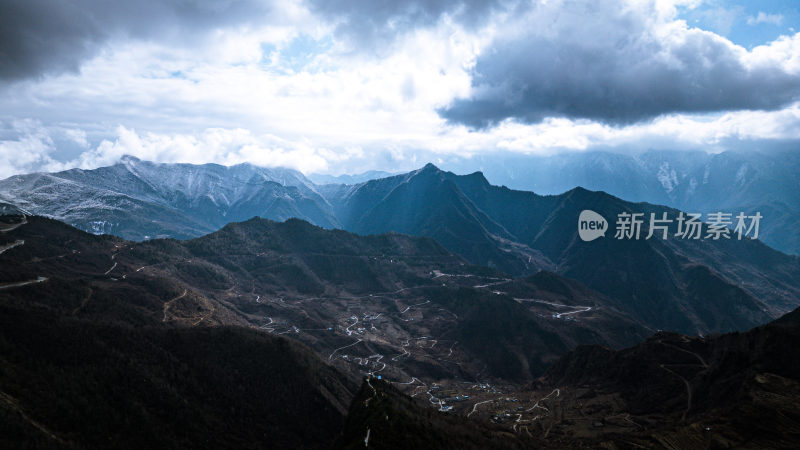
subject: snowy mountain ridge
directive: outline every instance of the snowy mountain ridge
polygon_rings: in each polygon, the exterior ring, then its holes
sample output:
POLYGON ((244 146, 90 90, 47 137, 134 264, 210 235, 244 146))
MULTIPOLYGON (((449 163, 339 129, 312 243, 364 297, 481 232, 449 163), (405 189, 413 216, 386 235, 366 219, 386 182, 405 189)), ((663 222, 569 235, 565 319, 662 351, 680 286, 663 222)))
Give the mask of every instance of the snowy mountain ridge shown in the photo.
POLYGON ((316 190, 316 186, 298 171, 284 168, 264 168, 245 163, 233 166, 152 163, 125 155, 117 164, 92 170, 72 169, 55 173, 40 173, 13 176, 0 182, 0 199, 32 213, 59 219, 92 233, 110 233, 137 240, 159 237, 187 238, 214 231, 229 222, 258 216, 281 220, 298 217, 333 228, 338 222, 328 212, 327 202, 316 190))

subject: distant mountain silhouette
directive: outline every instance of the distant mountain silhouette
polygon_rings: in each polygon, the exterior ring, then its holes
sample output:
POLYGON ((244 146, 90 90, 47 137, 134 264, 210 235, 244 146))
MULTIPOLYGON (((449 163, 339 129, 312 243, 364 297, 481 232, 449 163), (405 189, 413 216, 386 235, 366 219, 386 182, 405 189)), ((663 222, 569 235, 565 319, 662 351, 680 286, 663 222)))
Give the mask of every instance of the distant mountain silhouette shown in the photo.
POLYGON ((628 201, 661 204, 686 211, 708 213, 719 211, 736 214, 741 211, 752 214, 759 210, 764 217, 759 237, 767 244, 785 253, 800 254, 800 231, 796 226, 800 221, 800 204, 797 194, 800 190, 800 155, 795 144, 775 144, 773 148, 743 149, 721 152, 652 150, 639 153, 624 154, 600 151, 570 152, 544 156, 513 154, 476 155, 470 158, 448 160, 445 167, 460 174, 481 170, 493 184, 544 194, 560 194, 577 186, 605 192, 628 201))

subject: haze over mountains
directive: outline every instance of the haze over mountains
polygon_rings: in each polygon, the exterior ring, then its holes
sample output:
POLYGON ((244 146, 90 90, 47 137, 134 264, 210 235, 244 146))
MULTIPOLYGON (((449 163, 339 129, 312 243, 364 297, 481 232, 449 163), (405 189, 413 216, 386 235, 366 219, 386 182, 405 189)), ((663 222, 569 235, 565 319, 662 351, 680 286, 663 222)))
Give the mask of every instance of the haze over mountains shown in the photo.
POLYGON ((357 174, 343 174, 336 176, 324 174, 307 174, 307 178, 319 185, 330 184, 356 184, 379 178, 383 178, 398 174, 384 171, 371 170, 357 174))

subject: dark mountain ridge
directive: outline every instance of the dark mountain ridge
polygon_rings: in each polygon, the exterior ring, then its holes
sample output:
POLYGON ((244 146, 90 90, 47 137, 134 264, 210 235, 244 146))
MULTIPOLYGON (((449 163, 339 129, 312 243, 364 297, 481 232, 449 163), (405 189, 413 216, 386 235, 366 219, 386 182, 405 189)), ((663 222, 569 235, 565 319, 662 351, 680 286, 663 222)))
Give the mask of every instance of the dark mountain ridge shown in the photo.
MULTIPOLYGON (((544 268, 575 279, 618 301, 623 309, 653 327, 692 333, 744 329, 763 323, 797 305, 800 292, 796 281, 800 276, 800 260, 773 250, 754 240, 714 240, 649 239, 617 240, 611 234, 592 242, 582 242, 577 236, 577 217, 582 210, 591 209, 612 220, 621 212, 644 213, 643 231, 647 232, 650 213, 677 218, 679 211, 646 203, 632 204, 603 193, 577 188, 558 196, 543 196, 490 185, 480 173, 459 177, 429 165, 418 171, 354 186, 331 202, 344 218, 343 223, 361 233, 377 233, 397 229, 410 234, 432 236, 450 250, 463 255, 473 263, 490 265, 513 274, 525 274, 544 268), (347 211, 365 212, 358 217, 347 211)), ((678 228, 672 222, 669 232, 672 238, 678 228)))
POLYGON ((146 325, 151 322, 190 326, 235 325, 258 328, 274 334, 288 334, 328 358, 344 372, 356 374, 380 369, 390 379, 491 377, 516 382, 534 379, 553 361, 578 344, 596 343, 617 348, 634 344, 648 335, 647 328, 615 307, 609 299, 586 288, 577 287, 581 297, 564 300, 527 280, 512 280, 488 268, 472 266, 431 239, 392 234, 361 236, 338 230, 326 230, 295 218, 281 223, 257 218, 229 225, 210 235, 187 241, 164 239, 133 243, 109 235, 91 235, 50 219, 28 216, 14 229, 0 235, 0 246, 17 245, 0 254, 0 299, 21 309, 40 308, 53 314, 126 324, 146 325), (589 300, 594 308, 574 320, 562 320, 553 314, 578 307, 533 303, 491 289, 505 284, 519 293, 533 292, 545 299, 577 303, 589 300), (337 348, 357 345, 347 353, 337 354, 337 348), (346 356, 359 353, 359 364, 346 356))

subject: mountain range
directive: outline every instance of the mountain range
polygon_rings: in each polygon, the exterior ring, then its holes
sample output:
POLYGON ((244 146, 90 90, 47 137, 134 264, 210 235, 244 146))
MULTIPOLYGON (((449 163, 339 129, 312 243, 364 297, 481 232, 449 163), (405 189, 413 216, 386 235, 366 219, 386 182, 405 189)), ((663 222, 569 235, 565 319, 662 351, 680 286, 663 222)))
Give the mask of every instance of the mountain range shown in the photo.
POLYGON ((718 211, 736 214, 740 212, 751 214, 759 212, 764 216, 759 236, 765 243, 785 253, 800 254, 800 232, 796 225, 800 220, 800 202, 797 194, 800 190, 800 154, 794 146, 779 145, 774 148, 764 149, 730 150, 721 152, 653 150, 628 154, 600 151, 568 152, 545 156, 510 154, 451 159, 445 162, 444 167, 459 173, 481 171, 494 184, 545 194, 559 194, 578 186, 607 193, 631 201, 666 205, 689 212, 709 213, 718 211))
POLYGON ((108 232, 136 240, 168 229, 197 234, 249 214, 281 220, 296 216, 326 228, 340 228, 363 235, 393 232, 433 238, 445 248, 473 264, 487 266, 511 276, 523 276, 544 270, 573 279, 615 302, 615 307, 649 330, 663 329, 692 334, 748 329, 797 307, 800 289, 800 258, 780 253, 757 241, 749 239, 674 239, 677 223, 669 224, 670 239, 614 239, 610 229, 605 238, 583 243, 577 236, 577 218, 582 210, 591 209, 611 221, 621 213, 644 213, 643 230, 647 230, 650 214, 678 217, 679 210, 643 203, 630 203, 607 194, 576 188, 562 194, 545 196, 491 185, 481 173, 459 176, 429 164, 416 171, 352 185, 315 185, 296 172, 258 168, 246 165, 232 167, 152 164, 127 157, 122 163, 102 169, 11 177, 0 184, 4 199, 30 212, 49 215, 90 230, 93 223, 112 223, 108 232), (121 204, 110 202, 108 198, 125 199, 121 204))
POLYGON ((297 171, 286 169, 268 169, 246 164, 229 167, 217 165, 156 164, 125 156, 118 164, 93 170, 74 169, 51 174, 41 173, 11 177, 2 181, 2 200, 35 214, 45 215, 64 221, 88 232, 113 234, 129 239, 140 240, 160 237, 187 238, 200 236, 216 230, 228 223, 258 216, 279 220, 297 217, 331 228, 339 224, 329 213, 326 201, 315 192, 313 184, 297 171))

